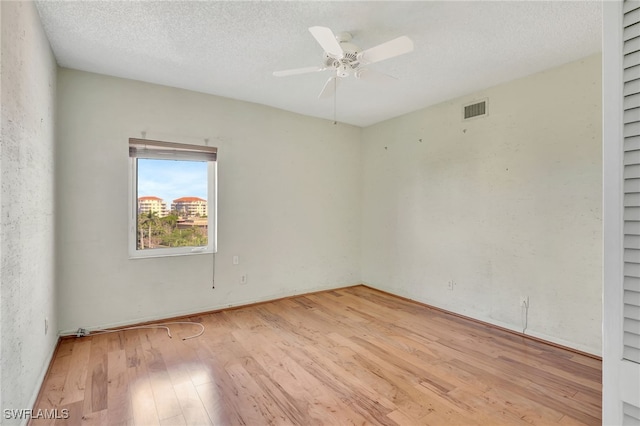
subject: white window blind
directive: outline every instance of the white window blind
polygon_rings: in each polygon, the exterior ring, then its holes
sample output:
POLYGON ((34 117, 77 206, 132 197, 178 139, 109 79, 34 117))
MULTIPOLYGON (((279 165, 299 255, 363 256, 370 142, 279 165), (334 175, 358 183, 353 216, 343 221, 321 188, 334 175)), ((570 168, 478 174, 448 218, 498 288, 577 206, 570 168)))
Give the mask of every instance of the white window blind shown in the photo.
POLYGON ((640 1, 628 1, 624 3, 623 61, 624 127, 624 170, 623 174, 624 206, 624 296, 624 314, 623 358, 640 364, 640 1))
POLYGON ((217 161, 217 148, 215 147, 182 144, 169 142, 141 139, 129 138, 129 156, 135 158, 167 159, 201 161, 217 161))

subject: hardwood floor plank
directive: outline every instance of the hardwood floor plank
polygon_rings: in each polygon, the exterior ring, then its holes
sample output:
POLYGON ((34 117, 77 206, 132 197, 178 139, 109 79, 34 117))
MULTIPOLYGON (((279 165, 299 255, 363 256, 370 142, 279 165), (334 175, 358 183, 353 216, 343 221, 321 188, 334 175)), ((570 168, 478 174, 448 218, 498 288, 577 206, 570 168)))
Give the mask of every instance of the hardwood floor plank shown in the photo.
POLYGON ((196 387, 200 399, 209 417, 214 425, 232 425, 245 424, 242 419, 241 415, 234 410, 234 406, 228 405, 224 402, 224 397, 220 394, 224 391, 213 382, 206 382, 196 387))
POLYGON ((64 412, 67 413, 67 416, 59 416, 55 421, 55 426, 78 426, 82 425, 83 419, 83 400, 79 400, 74 402, 60 406, 60 413, 64 412))
MULTIPOLYGON (((232 339, 220 342, 226 350, 222 351, 212 348, 214 356, 226 366, 225 371, 229 372, 229 367, 238 364, 255 380, 255 384, 260 388, 260 392, 270 401, 277 406, 278 411, 284 415, 283 423, 303 424, 305 417, 301 414, 295 399, 290 396, 269 374, 252 355, 256 348, 247 342, 253 342, 254 336, 258 334, 274 344, 277 340, 276 334, 261 320, 254 316, 257 321, 251 320, 252 325, 246 329, 239 328, 231 332, 232 339)), ((244 322, 245 326, 250 324, 244 322)))
POLYGON ((95 342, 91 336, 90 353, 87 374, 83 412, 86 415, 96 412, 100 412, 107 409, 108 404, 107 397, 107 339, 96 337, 95 342))
POLYGON ((110 352, 120 350, 125 348, 125 340, 123 332, 118 332, 116 333, 111 333, 107 334, 107 351, 110 352))
MULTIPOLYGON (((127 357, 124 349, 115 349, 108 352, 107 357, 108 370, 107 373, 107 403, 108 413, 107 418, 108 424, 114 425, 119 424, 125 424, 133 419, 133 414, 131 402, 127 372, 127 357)), ((116 347, 124 347, 120 345, 116 347)))
POLYGON ((308 346, 303 349, 295 350, 282 346, 280 347, 300 363, 305 364, 307 369, 314 372, 317 377, 322 377, 322 381, 332 388, 342 399, 348 400, 354 396, 357 396, 358 405, 365 407, 368 413, 381 417, 396 409, 396 405, 384 396, 371 390, 369 384, 354 373, 355 363, 354 352, 320 350, 314 346, 308 346), (306 360, 303 355, 308 356, 306 360))
POLYGON ((565 415, 560 419, 558 423, 559 425, 568 426, 574 426, 583 425, 585 424, 569 416, 565 415))
POLYGON ((294 424, 284 412, 280 409, 279 404, 269 398, 269 394, 265 393, 248 372, 240 364, 236 363, 228 366, 225 368, 231 379, 235 381, 239 390, 238 398, 242 400, 244 408, 242 410, 245 415, 251 413, 254 417, 244 417, 248 424, 257 424, 262 423, 287 425, 294 424))
POLYGON ((70 356, 73 352, 73 347, 75 343, 74 339, 67 338, 69 339, 64 339, 60 340, 59 345, 56 351, 56 358, 63 358, 66 356, 70 356))
POLYGON ((90 412, 83 415, 81 423, 83 426, 97 426, 106 425, 108 422, 108 413, 107 408, 103 410, 90 412))
MULTIPOLYGON (((67 395, 65 391, 65 386, 66 380, 71 363, 71 355, 74 342, 70 340, 61 342, 55 356, 52 360, 52 365, 47 378, 42 386, 41 396, 39 402, 35 409, 46 409, 50 410, 62 406, 67 395)), ((53 424, 53 421, 47 421, 44 419, 38 419, 37 425, 53 424)))
POLYGON ((191 319, 204 325, 206 331, 197 338, 182 340, 201 331, 197 325, 172 324, 171 339, 163 329, 132 330, 61 341, 34 408, 69 410, 69 419, 33 419, 29 425, 113 425, 132 426, 161 425, 344 425, 348 424, 395 425, 600 425, 602 377, 600 360, 437 310, 363 286, 358 286, 316 293, 201 315, 193 315, 191 319))
MULTIPOLYGON (((186 373, 195 386, 215 380, 215 375, 212 374, 213 367, 202 362, 198 354, 198 345, 190 341, 176 341, 174 346, 181 360, 182 366, 186 371, 186 373)), ((175 372, 175 366, 170 370, 175 372)))
POLYGON ((211 420, 199 395, 193 383, 189 380, 174 384, 174 389, 178 399, 182 412, 181 416, 188 425, 208 425, 212 424, 211 420))
POLYGON ((559 398, 548 393, 545 389, 535 388, 529 378, 527 383, 523 380, 518 380, 519 384, 512 383, 510 374, 498 375, 502 372, 487 367, 479 368, 458 360, 452 361, 457 367, 476 374, 489 382, 494 386, 510 388, 512 392, 525 398, 537 401, 544 405, 574 418, 586 424, 599 424, 599 419, 586 412, 581 411, 569 405, 570 398, 563 397, 559 398))
POLYGON ((236 361, 235 340, 231 334, 227 334, 225 342, 218 340, 215 345, 207 344, 197 351, 202 363, 209 366, 207 373, 208 380, 199 380, 196 388, 210 418, 214 424, 252 424, 246 422, 256 415, 255 406, 245 412, 247 402, 242 396, 242 391, 238 388, 239 384, 230 376, 226 368, 236 361))
POLYGON ((161 421, 160 425, 163 426, 181 426, 196 425, 200 425, 203 423, 188 423, 182 415, 179 415, 174 417, 162 420, 161 421))
MULTIPOLYGON (((370 392, 368 388, 363 386, 361 382, 351 379, 349 373, 333 364, 326 363, 323 359, 310 355, 311 348, 302 349, 281 347, 282 349, 286 349, 289 356, 323 384, 324 387, 337 396, 343 401, 348 401, 349 408, 366 419, 368 424, 384 424, 386 425, 394 423, 385 422, 386 416, 391 410, 378 401, 375 394, 370 392)), ((390 401, 386 401, 388 406, 394 406, 390 401)))
POLYGON ((127 372, 133 415, 134 423, 142 425, 159 425, 159 419, 155 401, 144 358, 144 354, 138 333, 138 331, 129 331, 137 336, 138 344, 127 348, 128 364, 127 372))
MULTIPOLYGON (((352 410, 338 398, 330 392, 326 392, 323 384, 283 351, 273 345, 261 335, 254 335, 247 344, 251 343, 253 352, 260 348, 260 356, 253 355, 256 360, 283 388, 288 394, 295 398, 300 411, 306 414, 308 418, 321 424, 337 424, 348 422, 364 423, 366 420, 352 410)), ((277 320, 278 326, 282 326, 283 320, 277 320)))
MULTIPOLYGON (((523 401, 519 410, 515 411, 510 410, 508 406, 503 405, 501 401, 493 397, 490 392, 478 393, 475 389, 462 387, 449 392, 446 399, 451 401, 457 405, 462 401, 470 407, 467 412, 472 413, 475 420, 481 424, 501 425, 536 424, 535 419, 538 414, 534 409, 530 409, 527 403, 523 401)), ((545 421, 537 424, 550 424, 546 418, 545 421)))
POLYGON ((275 381, 264 373, 262 368, 258 366, 254 360, 250 358, 243 364, 248 371, 257 378, 257 382, 265 394, 278 406, 280 410, 287 418, 289 423, 298 425, 306 423, 306 418, 304 414, 299 411, 298 406, 296 406, 295 399, 285 392, 283 388, 275 381), (256 372, 261 371, 260 374, 256 372))
POLYGON ((395 410, 389 413, 385 416, 393 423, 398 425, 402 425, 425 424, 424 422, 421 422, 404 414, 401 410, 395 410))
POLYGON ((84 400, 86 386, 88 366, 91 348, 92 343, 90 339, 79 339, 74 341, 72 352, 70 356, 70 367, 67 374, 64 386, 65 394, 63 400, 65 404, 69 404, 84 400))
POLYGON ((559 422, 563 414, 536 401, 516 394, 508 390, 508 388, 496 387, 498 388, 492 388, 488 391, 484 393, 485 397, 489 398, 495 401, 504 409, 523 419, 531 424, 542 425, 553 424, 559 422))
POLYGON ((563 372, 562 367, 569 369, 568 363, 556 364, 559 368, 552 369, 550 368, 539 368, 521 360, 500 357, 500 361, 504 361, 500 365, 508 366, 510 371, 521 371, 525 370, 535 383, 552 388, 565 395, 575 396, 579 392, 585 395, 589 394, 595 397, 601 393, 600 387, 596 381, 588 377, 582 377, 569 383, 563 378, 564 374, 560 375, 555 373, 563 372))
POLYGON ((169 376, 161 351, 163 346, 169 346, 171 338, 161 329, 140 330, 141 344, 146 364, 149 382, 153 393, 156 409, 160 420, 171 418, 181 415, 182 411, 169 376))
POLYGON ((380 358, 366 349, 359 346, 358 342, 337 333, 331 333, 330 337, 334 340, 353 350, 356 354, 353 358, 357 365, 359 370, 369 372, 374 376, 367 376, 368 384, 375 390, 387 396, 392 403, 407 415, 414 418, 422 418, 433 411, 433 401, 423 400, 424 396, 415 387, 417 380, 385 360, 380 358))

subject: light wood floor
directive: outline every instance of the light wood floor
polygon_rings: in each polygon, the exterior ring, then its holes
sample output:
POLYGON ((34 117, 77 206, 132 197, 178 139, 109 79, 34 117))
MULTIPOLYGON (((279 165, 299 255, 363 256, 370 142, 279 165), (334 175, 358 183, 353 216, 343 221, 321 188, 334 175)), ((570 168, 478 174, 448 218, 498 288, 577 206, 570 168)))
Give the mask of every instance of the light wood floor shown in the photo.
POLYGON ((508 425, 527 424, 550 425, 601 424, 601 361, 451 315, 362 286, 358 286, 260 304, 191 318, 207 327, 202 337, 184 341, 180 339, 200 331, 196 326, 173 325, 171 340, 163 330, 137 330, 61 341, 34 409, 68 409, 69 420, 32 420, 31 424, 217 425, 349 425, 353 424, 414 425, 508 425))

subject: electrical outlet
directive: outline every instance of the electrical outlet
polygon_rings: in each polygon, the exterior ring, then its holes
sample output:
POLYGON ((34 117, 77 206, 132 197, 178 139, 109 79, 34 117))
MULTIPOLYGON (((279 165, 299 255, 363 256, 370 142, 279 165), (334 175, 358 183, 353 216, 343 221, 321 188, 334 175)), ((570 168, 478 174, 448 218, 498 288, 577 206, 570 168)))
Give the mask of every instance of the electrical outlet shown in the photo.
POLYGON ((529 298, 528 296, 520 296, 520 305, 521 307, 528 306, 529 298))
POLYGON ((447 285, 448 285, 448 289, 451 291, 453 291, 455 283, 453 280, 450 280, 447 285))
POLYGON ((238 265, 239 263, 239 256, 235 255, 234 254, 232 261, 233 265, 238 265))
POLYGON ((45 336, 48 332, 48 318, 45 318, 44 321, 45 331, 44 329, 45 336))
POLYGON ((242 274, 240 278, 240 284, 244 285, 245 284, 247 283, 248 278, 247 274, 242 274))

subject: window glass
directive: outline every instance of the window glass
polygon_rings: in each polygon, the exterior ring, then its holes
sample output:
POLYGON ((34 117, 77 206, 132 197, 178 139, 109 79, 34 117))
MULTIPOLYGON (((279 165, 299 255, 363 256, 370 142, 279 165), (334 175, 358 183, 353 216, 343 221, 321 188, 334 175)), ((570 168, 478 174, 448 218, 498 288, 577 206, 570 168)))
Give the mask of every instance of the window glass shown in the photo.
POLYGON ((136 231, 137 237, 136 250, 145 250, 178 247, 205 247, 208 243, 208 172, 207 161, 164 160, 139 158, 137 162, 137 189, 138 197, 136 231))

